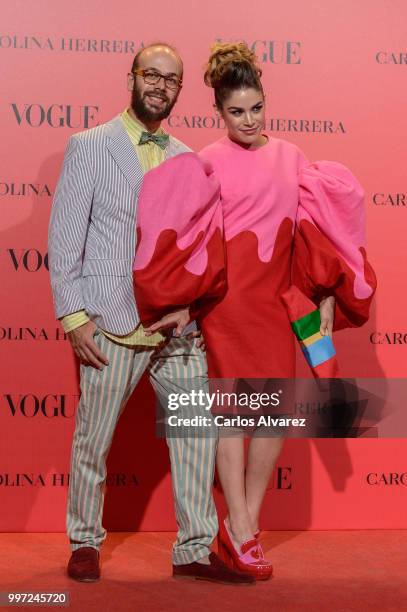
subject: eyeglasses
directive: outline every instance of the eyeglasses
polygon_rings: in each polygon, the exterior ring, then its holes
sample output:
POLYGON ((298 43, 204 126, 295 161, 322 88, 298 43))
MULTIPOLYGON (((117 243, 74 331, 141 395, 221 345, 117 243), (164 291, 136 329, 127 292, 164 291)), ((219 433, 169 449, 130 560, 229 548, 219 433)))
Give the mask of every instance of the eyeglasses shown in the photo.
POLYGON ((141 76, 146 84, 154 85, 158 83, 162 79, 163 79, 167 88, 171 90, 176 90, 182 86, 182 79, 174 76, 166 76, 154 70, 148 69, 140 69, 133 71, 133 74, 141 76))

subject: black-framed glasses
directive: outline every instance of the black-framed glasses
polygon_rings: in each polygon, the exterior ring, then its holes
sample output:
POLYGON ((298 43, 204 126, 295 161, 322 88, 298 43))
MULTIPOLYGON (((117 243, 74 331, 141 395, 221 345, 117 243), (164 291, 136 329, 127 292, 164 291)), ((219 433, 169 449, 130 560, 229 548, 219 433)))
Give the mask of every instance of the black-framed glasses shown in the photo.
POLYGON ((179 78, 173 75, 166 76, 153 69, 139 69, 134 71, 133 70, 133 74, 141 76, 146 84, 154 85, 158 83, 161 79, 164 79, 165 85, 168 89, 173 90, 179 89, 182 85, 182 78, 179 78))

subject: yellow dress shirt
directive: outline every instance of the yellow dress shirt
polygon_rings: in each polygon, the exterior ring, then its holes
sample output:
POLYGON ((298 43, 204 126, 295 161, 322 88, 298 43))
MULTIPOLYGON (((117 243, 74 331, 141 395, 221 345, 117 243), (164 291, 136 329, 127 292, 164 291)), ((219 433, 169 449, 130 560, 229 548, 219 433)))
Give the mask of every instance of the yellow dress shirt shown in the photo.
MULTIPOLYGON (((144 125, 130 115, 127 109, 120 115, 128 135, 134 147, 144 173, 157 166, 165 160, 165 151, 152 141, 150 141, 142 145, 139 144, 140 138, 143 131, 147 131, 144 125)), ((164 340, 164 336, 158 332, 150 336, 145 336, 143 327, 140 323, 135 330, 124 336, 117 336, 102 330, 105 335, 114 341, 121 344, 133 346, 135 345, 156 346, 164 340)), ((71 331, 86 323, 90 320, 85 310, 83 310, 67 315, 60 320, 65 332, 71 331)), ((155 132, 158 134, 165 134, 164 129, 160 128, 155 132)))

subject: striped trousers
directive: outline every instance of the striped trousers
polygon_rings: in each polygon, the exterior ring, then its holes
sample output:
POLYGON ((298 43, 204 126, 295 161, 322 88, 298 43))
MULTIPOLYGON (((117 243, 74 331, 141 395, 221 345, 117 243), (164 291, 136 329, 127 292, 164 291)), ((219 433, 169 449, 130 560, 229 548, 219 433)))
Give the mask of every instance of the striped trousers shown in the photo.
MULTIPOLYGON (((81 395, 77 412, 71 459, 71 473, 68 497, 67 522, 67 531, 72 550, 89 545, 98 549, 106 537, 102 522, 107 457, 117 422, 127 402, 144 372, 148 371, 151 382, 164 407, 169 393, 189 392, 191 388, 207 390, 208 381, 205 354, 196 346, 196 339, 172 338, 158 347, 126 347, 110 340, 98 329, 93 340, 108 358, 109 364, 101 371, 82 365, 80 375, 81 395)), ((212 494, 217 438, 216 426, 206 430, 205 436, 179 437, 167 436, 171 465, 173 491, 178 532, 173 548, 173 563, 177 565, 193 562, 207 555, 218 528, 216 511, 212 494)), ((181 407, 176 412, 177 416, 192 416, 190 407, 181 407)), ((194 408, 194 413, 208 414, 202 408, 194 408)))

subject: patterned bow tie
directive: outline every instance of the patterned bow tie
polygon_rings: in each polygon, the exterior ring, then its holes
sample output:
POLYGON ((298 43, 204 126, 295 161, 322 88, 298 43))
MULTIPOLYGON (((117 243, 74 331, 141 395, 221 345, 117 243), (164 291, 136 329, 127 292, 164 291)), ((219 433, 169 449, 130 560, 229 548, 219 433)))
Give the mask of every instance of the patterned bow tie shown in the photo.
POLYGON ((162 149, 166 148, 169 142, 169 134, 159 134, 161 135, 151 133, 143 130, 138 144, 142 145, 148 142, 153 142, 162 149))

